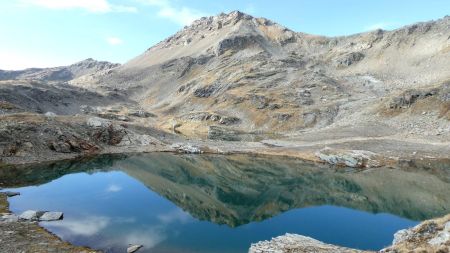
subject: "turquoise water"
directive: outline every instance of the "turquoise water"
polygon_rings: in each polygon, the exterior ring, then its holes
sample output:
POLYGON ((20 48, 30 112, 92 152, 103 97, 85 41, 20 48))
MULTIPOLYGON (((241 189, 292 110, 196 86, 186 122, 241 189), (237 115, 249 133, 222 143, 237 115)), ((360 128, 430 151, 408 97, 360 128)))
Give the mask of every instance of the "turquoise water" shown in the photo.
POLYGON ((420 189, 400 194, 401 188, 392 196, 378 196, 390 185, 383 185, 378 190, 367 177, 376 182, 380 176, 391 172, 361 175, 361 172, 340 172, 295 160, 276 160, 241 156, 232 157, 155 154, 117 158, 106 158, 87 163, 58 164, 53 166, 49 175, 44 173, 42 168, 26 171, 27 180, 20 185, 31 185, 12 189, 21 192, 20 196, 9 199, 12 211, 18 213, 29 209, 64 211, 64 220, 41 224, 65 240, 75 244, 88 246, 108 252, 124 252, 128 244, 144 244, 142 252, 163 253, 170 252, 247 252, 251 243, 288 233, 295 233, 312 237, 325 242, 355 248, 376 250, 391 244, 395 231, 417 224, 420 219, 436 215, 436 209, 447 213, 446 206, 427 206, 422 209, 412 206, 398 207, 398 203, 407 202, 416 195, 423 198, 427 193, 420 189))

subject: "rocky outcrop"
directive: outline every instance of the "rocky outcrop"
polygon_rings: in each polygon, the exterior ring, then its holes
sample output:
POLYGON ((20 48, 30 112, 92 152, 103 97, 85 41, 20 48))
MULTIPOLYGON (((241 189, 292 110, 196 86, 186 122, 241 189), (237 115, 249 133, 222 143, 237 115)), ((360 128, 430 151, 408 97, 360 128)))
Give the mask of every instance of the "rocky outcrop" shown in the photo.
POLYGON ((352 167, 355 168, 362 168, 379 167, 383 165, 381 159, 378 155, 374 153, 369 151, 359 150, 338 150, 329 148, 325 148, 321 150, 316 152, 316 156, 321 160, 332 165, 352 167))
POLYGON ((276 237, 269 241, 263 241, 252 244, 248 252, 251 253, 317 253, 356 253, 363 252, 365 251, 356 250, 337 246, 328 244, 322 242, 309 237, 293 234, 287 234, 282 236, 276 237))
POLYGON ((393 245, 380 251, 384 253, 409 252, 447 252, 450 248, 450 215, 440 218, 426 221, 412 228, 401 230, 394 235, 393 245))
POLYGON ((349 66, 357 63, 363 59, 364 59, 365 55, 363 53, 359 52, 352 52, 337 59, 335 64, 338 68, 347 67, 349 66))

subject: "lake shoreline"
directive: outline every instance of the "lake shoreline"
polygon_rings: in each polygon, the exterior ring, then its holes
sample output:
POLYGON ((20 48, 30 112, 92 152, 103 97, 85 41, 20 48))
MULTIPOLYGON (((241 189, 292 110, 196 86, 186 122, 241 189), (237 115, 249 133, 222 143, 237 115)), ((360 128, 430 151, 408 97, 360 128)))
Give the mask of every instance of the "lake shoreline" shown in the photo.
MULTIPOLYGON (((64 241, 54 234, 45 229, 36 222, 24 221, 4 221, 0 220, 0 238, 2 242, 0 245, 0 252, 49 252, 72 253, 97 253, 101 252, 86 247, 76 246, 64 241)), ((10 213, 8 200, 6 194, 0 192, 0 213, 10 213)))

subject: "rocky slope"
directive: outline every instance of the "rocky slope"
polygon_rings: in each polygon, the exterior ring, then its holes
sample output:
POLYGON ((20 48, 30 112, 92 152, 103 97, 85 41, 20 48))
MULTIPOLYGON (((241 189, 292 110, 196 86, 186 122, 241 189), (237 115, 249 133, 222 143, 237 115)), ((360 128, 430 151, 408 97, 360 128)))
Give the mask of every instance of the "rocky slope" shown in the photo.
POLYGON ((121 64, 116 64, 108 62, 102 61, 97 61, 91 58, 90 58, 71 65, 51 68, 32 68, 23 70, 11 71, 4 70, 0 70, 0 80, 21 80, 26 79, 30 80, 53 81, 68 81, 81 76, 101 72, 106 72, 113 68, 117 67, 121 64))
POLYGON ((339 127, 369 122, 375 125, 382 123, 404 135, 431 136, 439 135, 449 140, 448 120, 450 65, 450 18, 446 17, 440 20, 416 24, 392 31, 379 30, 350 36, 332 38, 298 33, 264 18, 255 18, 238 11, 198 20, 169 38, 152 47, 141 55, 113 70, 110 74, 72 80, 71 84, 98 91, 121 91, 144 108, 160 116, 160 125, 169 129, 176 122, 178 130, 191 136, 193 129, 205 137, 209 126, 217 125, 249 132, 275 132, 289 135, 304 131, 313 131, 324 128, 339 127))

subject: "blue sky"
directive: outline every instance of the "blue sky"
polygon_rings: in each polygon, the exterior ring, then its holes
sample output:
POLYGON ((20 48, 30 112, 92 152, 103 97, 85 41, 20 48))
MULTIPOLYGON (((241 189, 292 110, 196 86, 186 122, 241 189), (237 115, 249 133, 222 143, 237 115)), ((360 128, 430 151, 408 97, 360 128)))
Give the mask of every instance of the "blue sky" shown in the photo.
POLYGON ((196 18, 236 10, 240 10, 255 16, 266 17, 296 31, 331 36, 352 34, 378 28, 393 29, 416 22, 440 18, 450 14, 450 0, 444 0, 283 0, 169 0, 0 0, 0 69, 20 69, 30 67, 44 67, 66 65, 91 57, 95 59, 123 63, 141 53, 151 46, 171 35, 196 18))

